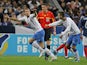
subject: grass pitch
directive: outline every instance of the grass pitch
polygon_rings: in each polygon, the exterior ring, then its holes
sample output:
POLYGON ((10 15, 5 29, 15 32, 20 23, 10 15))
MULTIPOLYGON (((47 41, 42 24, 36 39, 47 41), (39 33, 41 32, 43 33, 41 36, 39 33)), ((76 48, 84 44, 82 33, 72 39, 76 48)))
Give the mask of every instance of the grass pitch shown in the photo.
POLYGON ((80 62, 73 62, 73 59, 66 59, 63 57, 57 57, 59 58, 55 61, 51 62, 44 60, 44 57, 40 58, 37 56, 0 56, 0 65, 87 65, 87 59, 86 59, 83 57, 82 56, 80 62))

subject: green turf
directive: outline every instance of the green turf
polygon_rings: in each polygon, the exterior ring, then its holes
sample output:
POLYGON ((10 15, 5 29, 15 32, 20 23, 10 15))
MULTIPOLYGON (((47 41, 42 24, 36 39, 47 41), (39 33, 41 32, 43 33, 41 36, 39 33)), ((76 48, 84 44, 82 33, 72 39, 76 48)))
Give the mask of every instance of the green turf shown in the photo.
POLYGON ((82 57, 81 58, 80 62, 74 62, 70 59, 66 59, 63 57, 58 57, 58 59, 57 60, 52 62, 46 61, 45 62, 44 57, 40 58, 39 58, 35 56, 0 56, 0 65, 87 65, 87 59, 86 59, 82 57))

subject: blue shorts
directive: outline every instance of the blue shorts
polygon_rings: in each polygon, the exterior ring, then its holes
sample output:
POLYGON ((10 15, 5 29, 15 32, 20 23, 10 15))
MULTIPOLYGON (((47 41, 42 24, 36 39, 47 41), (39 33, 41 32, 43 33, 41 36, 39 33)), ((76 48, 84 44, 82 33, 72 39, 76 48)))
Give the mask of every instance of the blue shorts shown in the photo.
POLYGON ((34 34, 33 39, 37 40, 37 42, 44 42, 44 37, 45 33, 44 30, 40 30, 42 31, 37 32, 34 34))
POLYGON ((75 46, 78 44, 80 44, 80 34, 76 34, 78 35, 70 35, 66 43, 67 44, 71 45, 71 44, 75 46))

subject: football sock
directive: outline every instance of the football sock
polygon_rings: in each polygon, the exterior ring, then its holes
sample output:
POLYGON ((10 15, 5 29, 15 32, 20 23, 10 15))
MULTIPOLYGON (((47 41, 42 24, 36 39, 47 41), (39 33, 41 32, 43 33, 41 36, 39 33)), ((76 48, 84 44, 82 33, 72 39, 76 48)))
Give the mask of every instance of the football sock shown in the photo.
POLYGON ((40 47, 38 43, 36 42, 38 41, 34 41, 32 44, 32 46, 40 50, 41 51, 45 50, 44 49, 40 47))
POLYGON ((86 59, 87 57, 87 46, 84 46, 84 51, 86 59))
POLYGON ((45 51, 49 56, 54 57, 55 57, 53 53, 47 48, 45 48, 45 51))
MULTIPOLYGON (((45 57, 49 57, 50 56, 46 53, 45 52, 45 57)), ((47 47, 50 51, 50 45, 47 45, 47 47)))
POLYGON ((58 51, 63 48, 64 48, 65 44, 63 44, 59 46, 56 50, 57 51, 58 51))
POLYGON ((65 56, 68 56, 68 50, 66 46, 64 48, 65 56))
POLYGON ((75 48, 73 51, 74 51, 76 59, 79 60, 80 60, 78 52, 75 48))

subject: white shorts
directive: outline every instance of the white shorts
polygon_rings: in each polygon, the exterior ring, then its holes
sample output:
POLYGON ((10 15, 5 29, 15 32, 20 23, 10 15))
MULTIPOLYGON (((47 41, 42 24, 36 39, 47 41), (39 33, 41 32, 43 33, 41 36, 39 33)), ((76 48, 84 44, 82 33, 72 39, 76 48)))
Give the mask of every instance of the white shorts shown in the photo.
POLYGON ((87 37, 83 36, 83 45, 87 45, 87 37))

